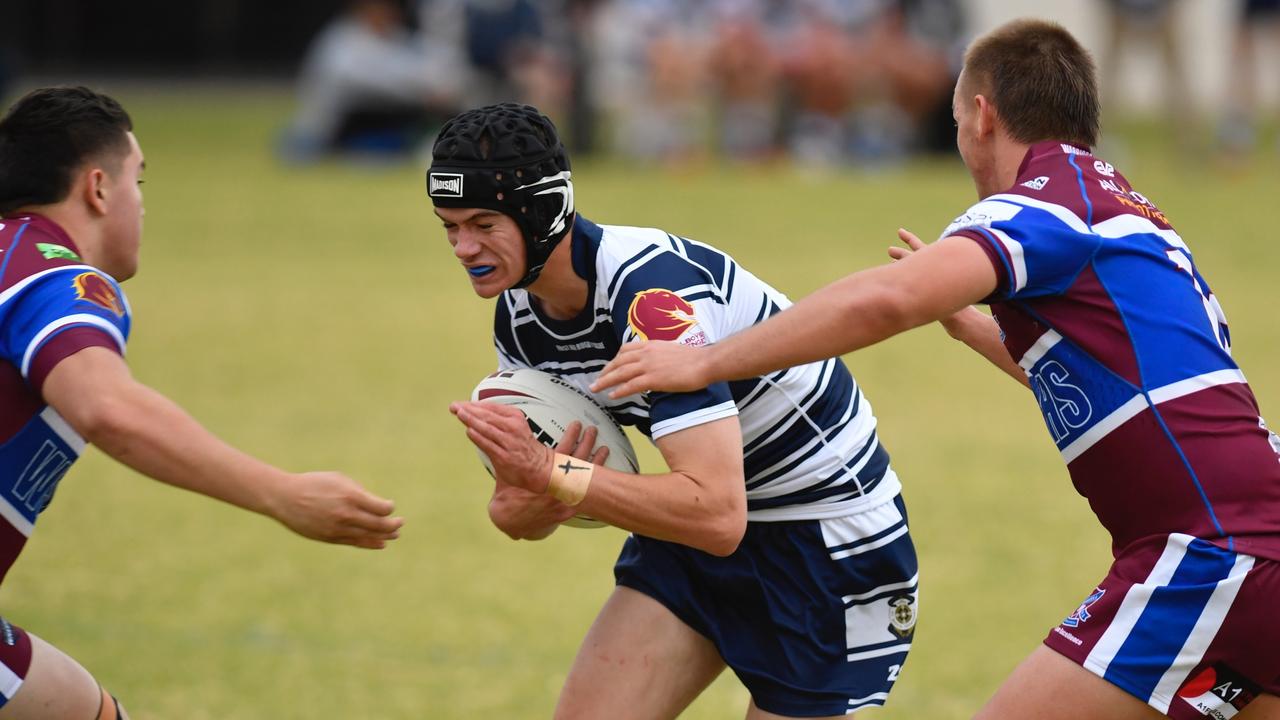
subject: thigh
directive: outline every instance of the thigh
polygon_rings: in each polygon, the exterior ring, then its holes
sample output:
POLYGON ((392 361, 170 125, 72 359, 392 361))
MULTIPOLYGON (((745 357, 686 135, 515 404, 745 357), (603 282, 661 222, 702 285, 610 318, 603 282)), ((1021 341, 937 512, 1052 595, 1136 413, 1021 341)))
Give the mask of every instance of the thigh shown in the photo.
POLYGON ((554 716, 559 720, 627 717, 638 720, 674 718, 724 669, 724 662, 710 641, 692 629, 656 600, 626 586, 618 586, 605 604, 586 636, 568 676, 554 716))
POLYGON ((1275 695, 1266 694, 1258 697, 1241 712, 1234 716, 1234 720, 1280 720, 1280 698, 1275 695))
POLYGON ((0 709, 0 720, 92 720, 100 716, 105 696, 96 680, 75 660, 35 635, 27 634, 30 642, 30 666, 16 692, 0 709))
POLYGON ((1163 716, 1138 699, 1045 646, 1040 646, 1016 668, 987 703, 975 716, 975 720, 1078 720, 1083 717, 1092 720, 1149 720, 1163 716))

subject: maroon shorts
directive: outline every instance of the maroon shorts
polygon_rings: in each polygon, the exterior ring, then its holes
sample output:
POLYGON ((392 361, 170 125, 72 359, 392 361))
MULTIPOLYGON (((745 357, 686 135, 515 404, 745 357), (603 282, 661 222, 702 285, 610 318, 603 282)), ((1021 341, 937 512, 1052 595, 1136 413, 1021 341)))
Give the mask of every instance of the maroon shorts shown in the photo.
POLYGON ((30 667, 32 655, 32 646, 28 634, 20 628, 0 618, 0 708, 11 699, 21 686, 30 667))
POLYGON ((1224 550, 1206 541, 1179 533, 1134 544, 1119 556, 1104 580, 1044 641, 1047 646, 1176 720, 1227 720, 1260 693, 1280 694, 1280 563, 1224 550))

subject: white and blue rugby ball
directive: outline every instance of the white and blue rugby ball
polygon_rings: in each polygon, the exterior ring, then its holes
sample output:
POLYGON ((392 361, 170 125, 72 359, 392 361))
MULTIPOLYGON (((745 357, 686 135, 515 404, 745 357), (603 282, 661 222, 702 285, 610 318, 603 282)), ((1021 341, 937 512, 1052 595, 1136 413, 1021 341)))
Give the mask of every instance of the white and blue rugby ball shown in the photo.
MULTIPOLYGON (((595 426, 598 431, 595 450, 603 445, 611 449, 604 466, 623 472, 637 473, 639 469, 636 453, 620 425, 588 395, 558 376, 533 369, 523 368, 492 373, 483 379, 472 392, 471 401, 494 402, 517 407, 526 416, 531 432, 544 445, 555 447, 564 436, 570 423, 576 420, 586 427, 595 426)), ((588 528, 602 527, 605 523, 580 513, 564 523, 573 527, 588 528)), ((494 471, 490 459, 477 449, 482 463, 492 476, 494 471)))

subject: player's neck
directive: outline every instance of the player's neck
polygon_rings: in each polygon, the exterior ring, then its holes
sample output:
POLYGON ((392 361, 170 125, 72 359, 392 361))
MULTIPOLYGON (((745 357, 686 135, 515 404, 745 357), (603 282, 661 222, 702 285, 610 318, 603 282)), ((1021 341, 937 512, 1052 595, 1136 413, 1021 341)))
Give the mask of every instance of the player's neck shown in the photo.
POLYGON ((46 205, 32 205, 24 206, 7 213, 8 217, 27 215, 39 215, 58 225, 74 242, 81 256, 87 264, 94 265, 93 259, 96 255, 98 245, 92 222, 79 211, 65 202, 46 205))
POLYGON ((1018 172, 1030 146, 1012 139, 1006 135, 995 142, 991 165, 988 171, 974 178, 980 198, 985 198, 1003 192, 1014 185, 1018 172))
POLYGON ((581 313, 588 300, 588 283, 573 270, 571 246, 572 234, 558 244, 545 265, 537 280, 528 287, 528 291, 537 299, 541 310, 555 320, 569 320, 581 313))

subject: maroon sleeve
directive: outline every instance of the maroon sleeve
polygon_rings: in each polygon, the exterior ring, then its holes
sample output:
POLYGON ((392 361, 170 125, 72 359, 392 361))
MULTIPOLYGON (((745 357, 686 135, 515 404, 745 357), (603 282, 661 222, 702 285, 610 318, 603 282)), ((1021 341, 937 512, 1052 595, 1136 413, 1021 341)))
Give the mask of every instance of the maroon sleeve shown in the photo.
POLYGON ((984 303, 996 302, 1006 298, 1011 284, 1011 272, 1008 261, 1003 254, 1002 247, 979 228, 971 227, 950 233, 950 235, 968 238, 976 242, 987 255, 995 271, 997 278, 997 285, 993 293, 983 300, 984 303))
POLYGON ((42 386, 50 371, 62 360, 79 351, 88 347, 104 347, 120 354, 120 349, 111 335, 93 326, 75 325, 57 332, 40 346, 31 362, 28 373, 28 382, 38 393, 42 391, 42 386))

